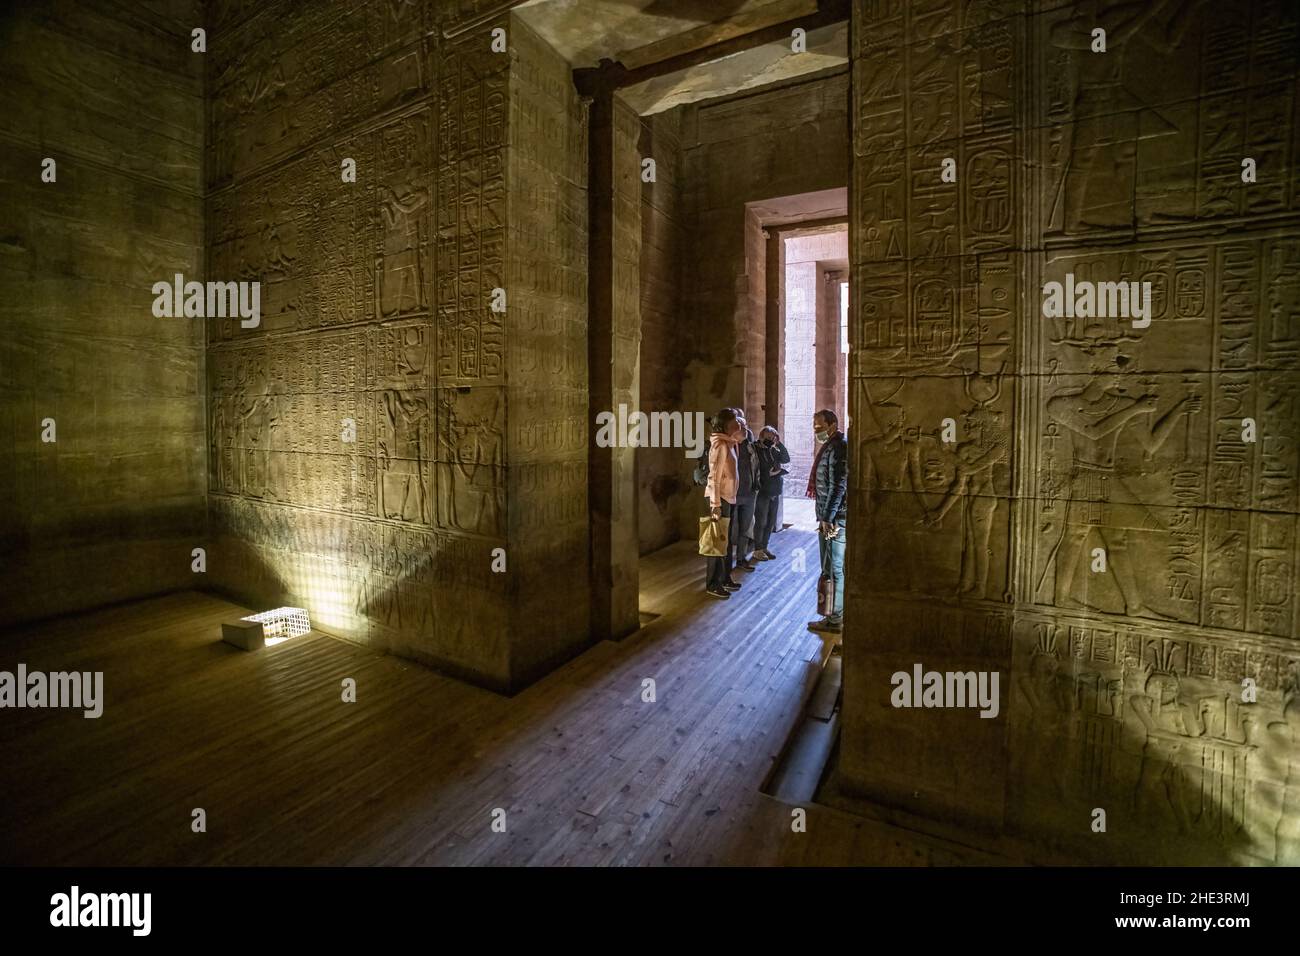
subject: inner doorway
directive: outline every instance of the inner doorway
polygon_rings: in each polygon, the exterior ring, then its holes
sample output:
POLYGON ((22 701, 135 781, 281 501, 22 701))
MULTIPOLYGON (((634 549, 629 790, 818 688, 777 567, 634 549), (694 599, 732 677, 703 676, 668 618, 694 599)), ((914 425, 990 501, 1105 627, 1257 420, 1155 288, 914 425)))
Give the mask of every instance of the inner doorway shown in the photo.
POLYGON ((848 287, 848 236, 846 223, 795 228, 781 231, 781 350, 784 374, 782 403, 783 435, 791 460, 784 488, 783 521, 795 527, 815 527, 814 507, 805 493, 816 450, 811 427, 812 416, 820 409, 834 410, 842 429, 847 429, 848 287))

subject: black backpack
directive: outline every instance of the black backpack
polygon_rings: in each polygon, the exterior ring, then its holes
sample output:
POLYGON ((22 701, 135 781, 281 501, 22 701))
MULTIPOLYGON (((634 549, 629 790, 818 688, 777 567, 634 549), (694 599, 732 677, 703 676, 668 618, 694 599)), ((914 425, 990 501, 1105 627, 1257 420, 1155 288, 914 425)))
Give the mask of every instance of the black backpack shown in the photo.
POLYGON ((693 471, 693 480, 696 485, 701 486, 707 486, 709 475, 709 448, 706 447, 693 471))

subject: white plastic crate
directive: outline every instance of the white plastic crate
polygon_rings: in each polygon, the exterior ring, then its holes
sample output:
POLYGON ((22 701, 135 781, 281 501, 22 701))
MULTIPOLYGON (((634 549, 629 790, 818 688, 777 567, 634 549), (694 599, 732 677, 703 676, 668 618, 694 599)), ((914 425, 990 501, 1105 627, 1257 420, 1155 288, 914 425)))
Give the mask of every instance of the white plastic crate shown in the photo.
POLYGON ((268 644, 308 633, 312 629, 306 609, 291 607, 282 607, 243 617, 242 620, 258 622, 263 625, 263 631, 268 644))

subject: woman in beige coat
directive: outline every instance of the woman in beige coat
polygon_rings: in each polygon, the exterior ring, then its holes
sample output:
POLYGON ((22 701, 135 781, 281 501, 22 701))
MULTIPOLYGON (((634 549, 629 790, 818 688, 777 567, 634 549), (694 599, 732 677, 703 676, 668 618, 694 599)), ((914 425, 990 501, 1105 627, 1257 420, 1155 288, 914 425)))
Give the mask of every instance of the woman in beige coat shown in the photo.
MULTIPOLYGON (((709 473, 705 491, 712 518, 730 518, 735 504, 738 480, 737 459, 737 446, 745 434, 732 408, 723 408, 714 419, 709 452, 709 473)), ((739 589, 740 585, 732 579, 731 547, 724 556, 707 558, 708 572, 706 591, 710 596, 725 599, 730 597, 730 592, 739 589)))

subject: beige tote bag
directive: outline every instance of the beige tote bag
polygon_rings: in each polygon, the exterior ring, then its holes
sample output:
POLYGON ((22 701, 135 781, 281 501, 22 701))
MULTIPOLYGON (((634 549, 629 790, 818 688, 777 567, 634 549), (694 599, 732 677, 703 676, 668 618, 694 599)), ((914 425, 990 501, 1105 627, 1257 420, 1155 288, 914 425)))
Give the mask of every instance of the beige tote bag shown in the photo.
POLYGON ((730 518, 722 517, 715 519, 708 517, 699 518, 700 525, 699 536, 699 555, 713 557, 721 557, 725 555, 728 545, 728 537, 730 518))

